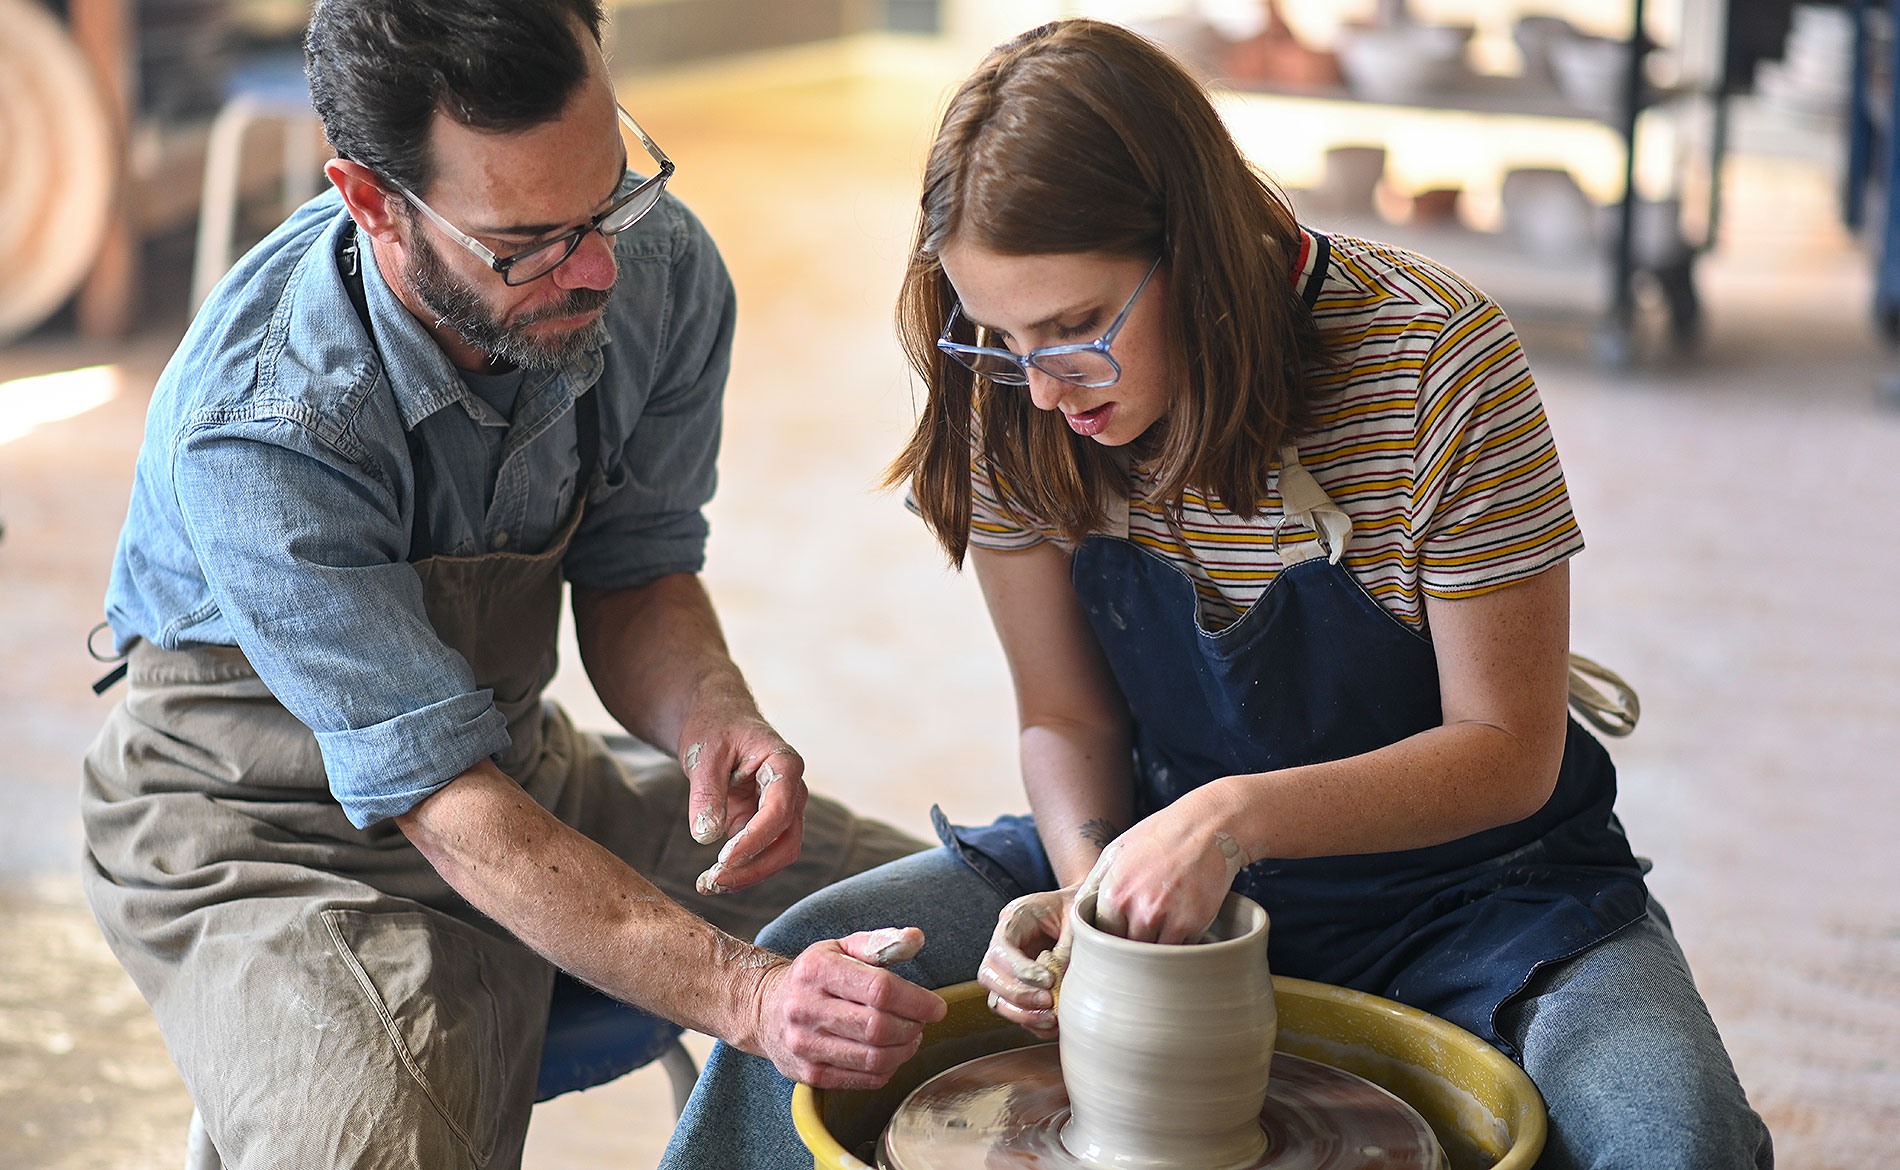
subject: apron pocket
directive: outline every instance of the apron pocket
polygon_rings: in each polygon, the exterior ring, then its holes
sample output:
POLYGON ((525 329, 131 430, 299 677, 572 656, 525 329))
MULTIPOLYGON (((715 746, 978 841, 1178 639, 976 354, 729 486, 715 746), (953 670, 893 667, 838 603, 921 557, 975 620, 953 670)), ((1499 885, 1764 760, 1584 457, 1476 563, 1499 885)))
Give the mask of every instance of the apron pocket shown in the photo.
POLYGON ((484 968, 488 965, 480 945, 462 934, 472 929, 426 912, 371 913, 329 908, 321 916, 339 956, 382 1023, 402 1067, 478 1166, 486 1164, 493 1150, 504 1111, 499 1100, 508 1081, 500 1017, 484 968))

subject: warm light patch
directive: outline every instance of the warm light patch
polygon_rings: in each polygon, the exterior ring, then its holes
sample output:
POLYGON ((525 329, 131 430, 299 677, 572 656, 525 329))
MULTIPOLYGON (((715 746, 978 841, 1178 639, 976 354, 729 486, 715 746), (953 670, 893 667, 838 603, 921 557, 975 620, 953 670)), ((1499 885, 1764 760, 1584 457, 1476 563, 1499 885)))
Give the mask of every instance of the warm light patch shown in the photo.
POLYGON ((107 365, 64 371, 0 382, 0 445, 23 437, 41 425, 73 417, 111 401, 118 391, 121 381, 118 367, 107 365))

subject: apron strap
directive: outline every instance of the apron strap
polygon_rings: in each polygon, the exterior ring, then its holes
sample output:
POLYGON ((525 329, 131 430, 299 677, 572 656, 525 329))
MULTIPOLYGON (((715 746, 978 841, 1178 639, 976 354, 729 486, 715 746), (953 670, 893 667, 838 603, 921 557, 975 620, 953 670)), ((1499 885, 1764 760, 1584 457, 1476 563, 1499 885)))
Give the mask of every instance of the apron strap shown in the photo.
MULTIPOLYGON (((427 497, 428 465, 418 436, 413 428, 405 431, 405 441, 409 452, 415 484, 408 558, 412 562, 429 559, 434 553, 423 502, 427 497)), ((338 264, 346 292, 365 333, 373 342, 374 334, 367 300, 356 228, 353 222, 340 233, 337 251, 338 264)))
POLYGON ((1278 484, 1284 512, 1273 533, 1275 551, 1289 567, 1324 554, 1331 563, 1339 562, 1351 538, 1352 524, 1349 516, 1333 502, 1311 473, 1300 464, 1297 448, 1290 444, 1281 448, 1278 484), (1314 543, 1282 547, 1280 531, 1289 521, 1311 528, 1318 538, 1314 543))
POLYGON ((1301 299, 1309 311, 1316 308, 1330 264, 1330 239, 1323 234, 1309 229, 1303 229, 1316 252, 1311 269, 1301 291, 1301 299))
POLYGON ((1604 734, 1616 738, 1626 737, 1634 730, 1640 716, 1640 703, 1636 691, 1614 671, 1580 654, 1570 653, 1569 659, 1568 696, 1569 706, 1578 716, 1604 734), (1611 693, 1606 695, 1597 685, 1602 683, 1611 693))
POLYGON ((91 685, 95 695, 101 695, 126 676, 128 669, 127 655, 124 651, 109 655, 102 654, 94 645, 97 634, 110 628, 110 621, 101 621, 89 631, 86 640, 86 649, 90 656, 100 663, 118 663, 91 685))
MULTIPOLYGON (((1351 519, 1332 500, 1300 462, 1296 445, 1289 443, 1280 449, 1279 491, 1282 499, 1283 516, 1273 533, 1274 550, 1288 567, 1325 554, 1331 563, 1338 563, 1351 537, 1351 519), (1280 531, 1290 520, 1312 529, 1318 538, 1314 544, 1282 548, 1280 531)), ((1330 240, 1323 233, 1302 228, 1301 260, 1310 246, 1313 253, 1311 265, 1301 289, 1301 300, 1309 311, 1315 309, 1330 266, 1330 240)))

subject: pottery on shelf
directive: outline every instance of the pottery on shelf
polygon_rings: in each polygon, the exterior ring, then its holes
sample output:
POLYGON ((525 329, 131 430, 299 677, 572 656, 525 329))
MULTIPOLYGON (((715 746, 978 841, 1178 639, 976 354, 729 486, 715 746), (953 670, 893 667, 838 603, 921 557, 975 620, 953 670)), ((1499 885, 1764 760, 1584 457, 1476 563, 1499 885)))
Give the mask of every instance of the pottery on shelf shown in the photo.
POLYGON ((1456 85, 1466 77, 1466 49, 1474 31, 1473 25, 1406 23, 1379 25, 1345 25, 1339 30, 1337 48, 1338 62, 1349 90, 1367 100, 1398 103, 1414 101, 1456 85))
POLYGON ((1575 27, 1567 20, 1559 16, 1537 13, 1522 15, 1514 24, 1512 31, 1513 39, 1522 59, 1522 76, 1526 81, 1543 86, 1554 86, 1556 82, 1551 60, 1551 46, 1556 40, 1576 35, 1575 27))
POLYGON ((1132 941, 1094 926, 1095 897, 1080 898, 1071 910, 1074 950, 1061 984, 1057 1007, 1061 1070, 1073 1110, 1060 1138, 1068 1153, 1089 1165, 1134 1170, 1192 1166, 1202 1170, 1228 1170, 1257 1162, 1267 1146, 1259 1117, 1266 1095, 1278 1023, 1267 960, 1268 914, 1254 901, 1230 892, 1202 943, 1174 945, 1132 941))
POLYGON ((1550 66, 1560 93, 1578 109, 1600 118, 1614 118, 1625 107, 1630 47, 1625 41, 1607 37, 1574 33, 1552 37, 1547 46, 1550 66))
POLYGON ((1342 84, 1343 80, 1335 53, 1310 47, 1301 41, 1284 19, 1277 0, 1263 0, 1260 9, 1261 26, 1257 32, 1226 44, 1221 53, 1221 70, 1233 80, 1307 87, 1322 87, 1342 84))
POLYGON ((1414 193, 1411 198, 1411 221, 1414 225, 1443 227, 1456 225, 1459 221, 1459 208, 1462 196, 1462 188, 1453 186, 1422 189, 1414 193))
POLYGON ((1321 182, 1310 191, 1310 203, 1315 211, 1330 216, 1368 218, 1375 215, 1375 194, 1385 169, 1387 151, 1382 145, 1338 145, 1324 151, 1321 182))
POLYGON ((1539 259, 1558 261, 1586 259, 1593 254, 1597 245, 1598 214, 1596 206, 1567 169, 1566 168, 1513 168, 1504 175, 1499 193, 1504 231, 1524 253, 1539 259))

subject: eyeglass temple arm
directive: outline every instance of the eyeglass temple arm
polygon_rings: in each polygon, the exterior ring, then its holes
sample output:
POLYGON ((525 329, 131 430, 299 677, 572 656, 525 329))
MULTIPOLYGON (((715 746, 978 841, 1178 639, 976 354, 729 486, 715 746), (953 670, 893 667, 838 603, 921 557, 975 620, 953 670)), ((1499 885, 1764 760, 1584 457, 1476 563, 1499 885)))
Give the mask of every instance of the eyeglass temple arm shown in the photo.
POLYGON ((445 232, 493 266, 498 262, 498 256, 479 241, 469 236, 443 217, 403 185, 392 181, 392 185, 414 206, 445 232))
POLYGON ((1160 267, 1163 257, 1158 256, 1121 311, 1108 329, 1096 342, 1101 348, 1101 352, 1106 356, 1108 347, 1125 323, 1141 293, 1160 267))
POLYGON ((631 114, 622 107, 617 106, 619 116, 635 133, 644 147, 669 175, 674 168, 674 164, 661 148, 656 144, 631 114))

